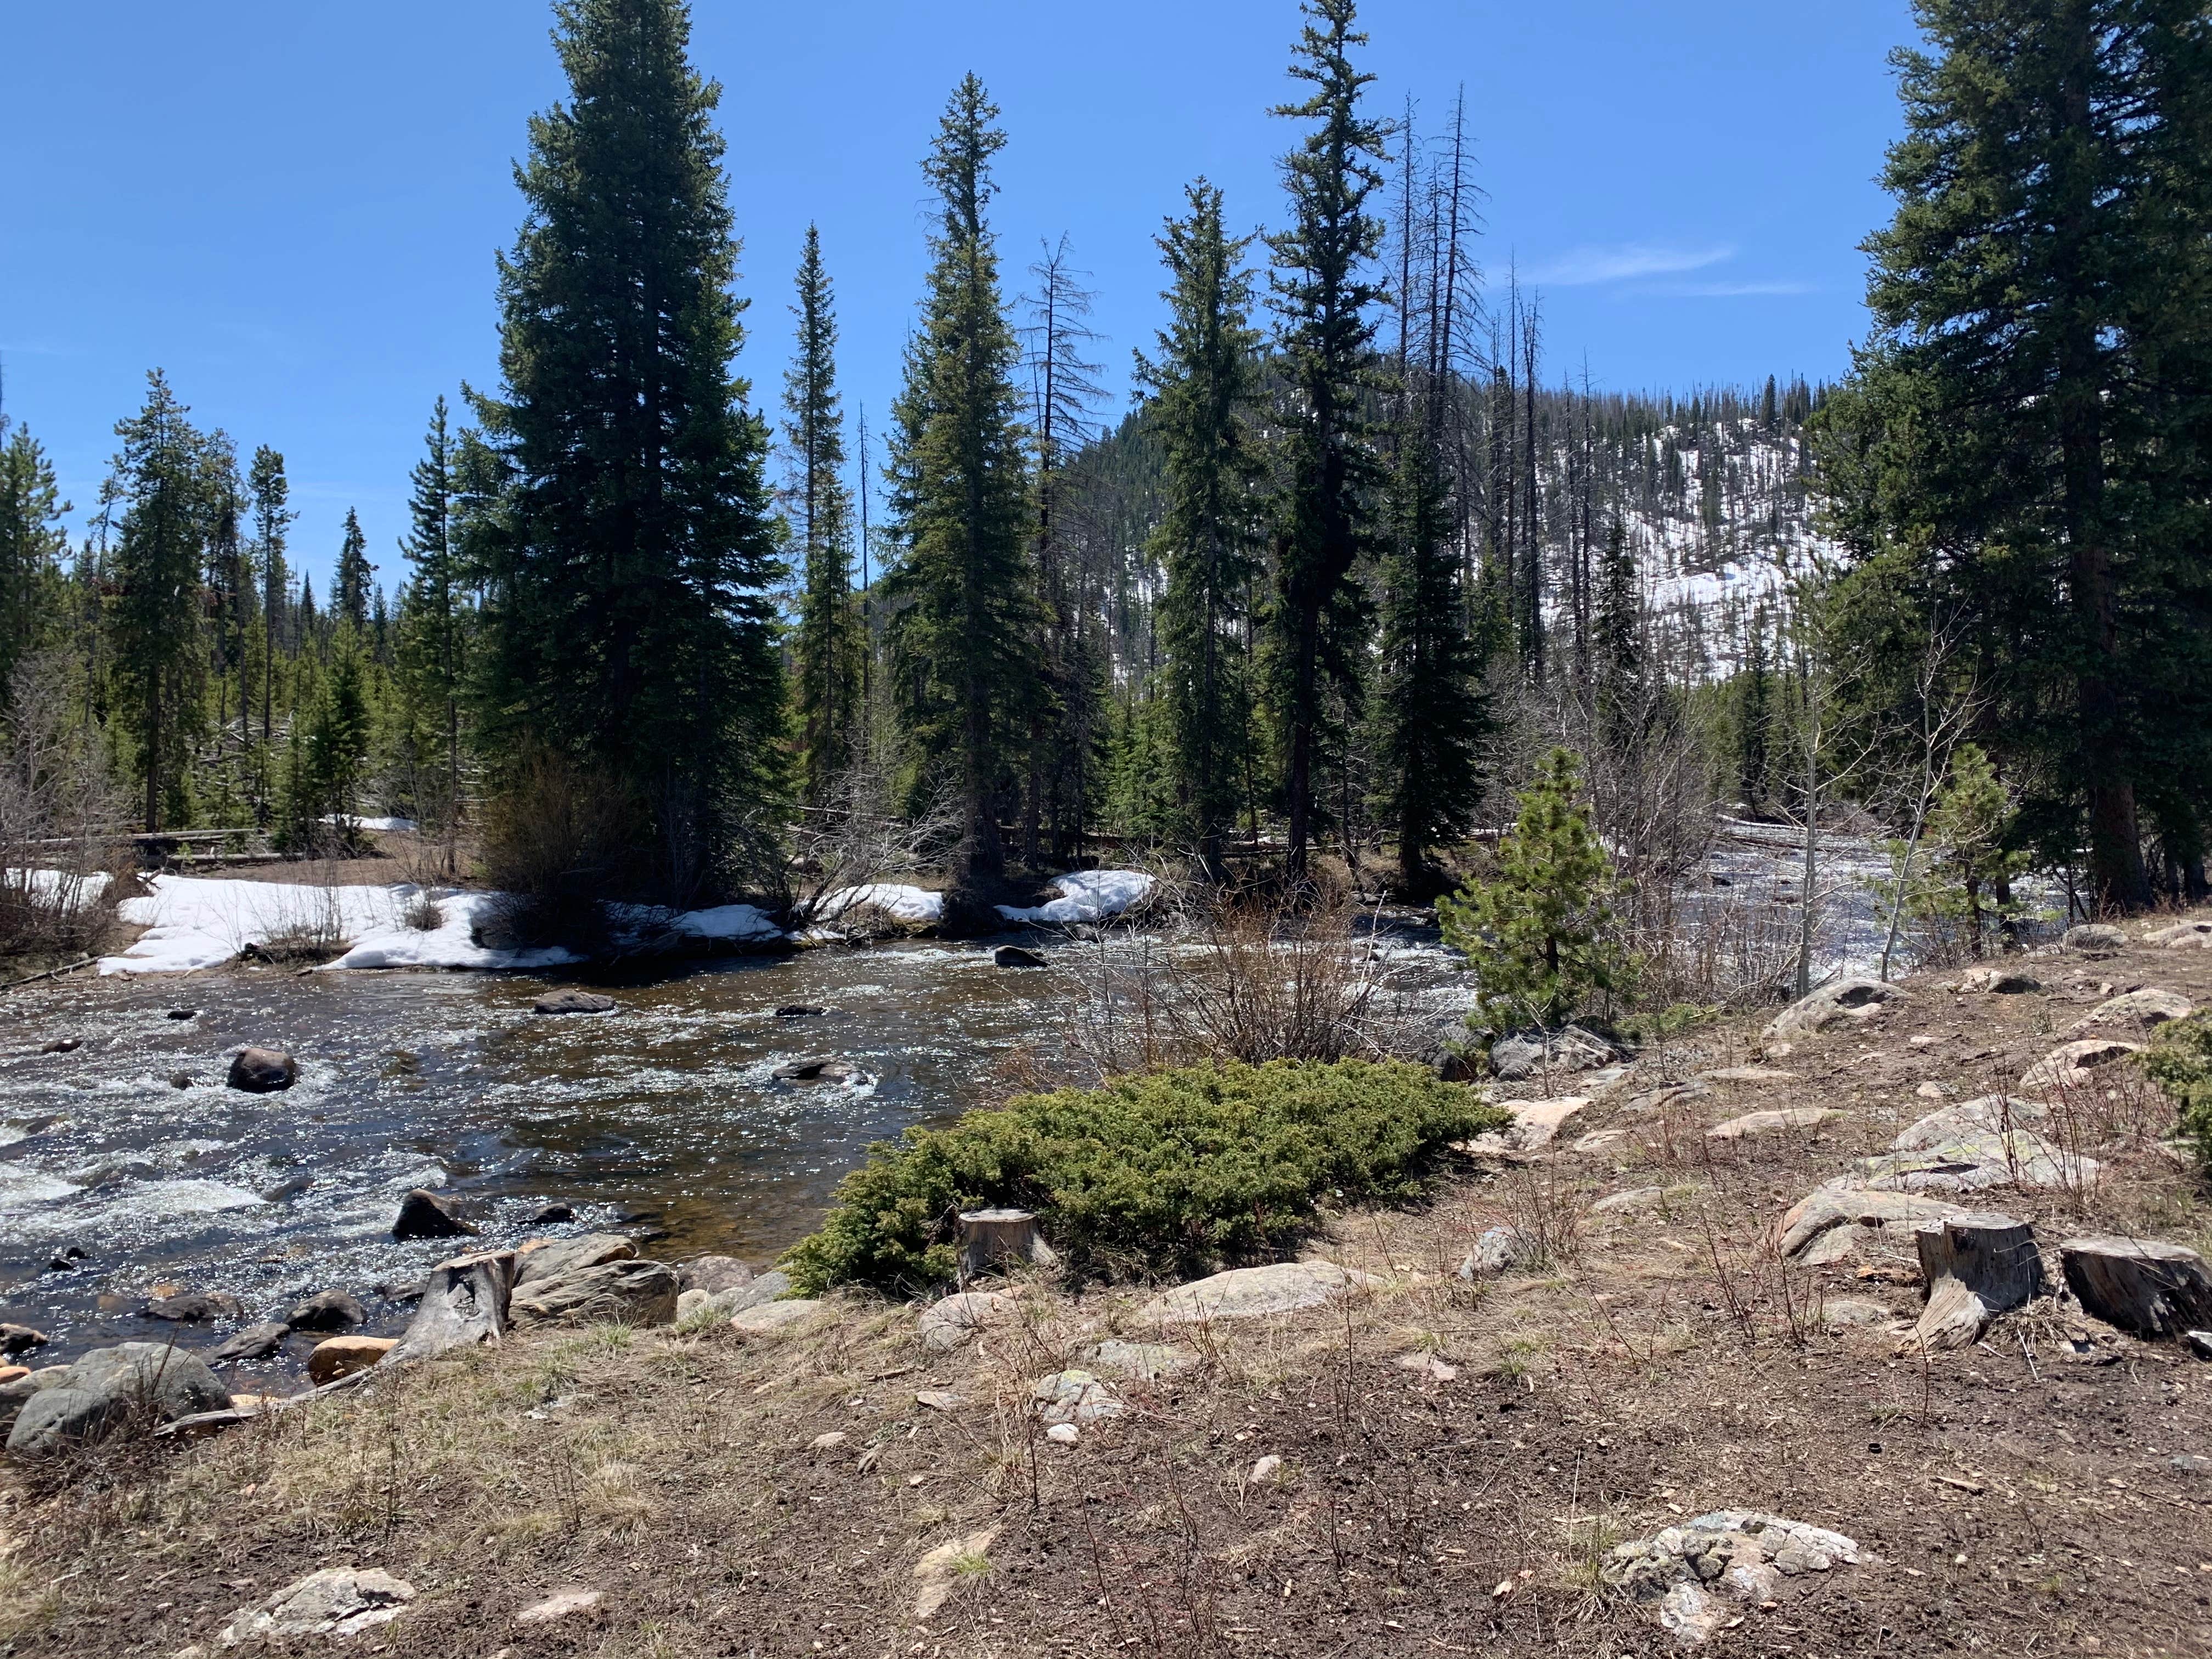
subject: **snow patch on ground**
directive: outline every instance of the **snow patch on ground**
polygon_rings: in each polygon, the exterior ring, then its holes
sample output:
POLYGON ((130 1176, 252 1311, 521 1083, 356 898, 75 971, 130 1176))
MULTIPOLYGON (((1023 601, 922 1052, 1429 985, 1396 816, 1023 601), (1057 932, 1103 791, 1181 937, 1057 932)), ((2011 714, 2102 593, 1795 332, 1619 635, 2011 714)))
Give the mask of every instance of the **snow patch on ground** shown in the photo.
POLYGON ((1001 915, 1012 921, 1054 923, 1087 922, 1121 914, 1143 901, 1154 888, 1154 878, 1145 872, 1124 870, 1073 872, 1055 879, 1046 890, 1058 894, 1042 905, 1024 908, 997 906, 1001 915))
POLYGON ((366 817, 332 814, 325 816, 319 821, 324 823, 345 827, 354 830, 380 832, 411 832, 418 827, 415 820, 401 817, 366 817))
POLYGON ((832 920, 857 907, 874 907, 902 922, 920 925, 937 922, 942 919, 944 899, 943 893, 902 884, 876 883, 837 890, 827 895, 815 906, 817 920, 832 920))

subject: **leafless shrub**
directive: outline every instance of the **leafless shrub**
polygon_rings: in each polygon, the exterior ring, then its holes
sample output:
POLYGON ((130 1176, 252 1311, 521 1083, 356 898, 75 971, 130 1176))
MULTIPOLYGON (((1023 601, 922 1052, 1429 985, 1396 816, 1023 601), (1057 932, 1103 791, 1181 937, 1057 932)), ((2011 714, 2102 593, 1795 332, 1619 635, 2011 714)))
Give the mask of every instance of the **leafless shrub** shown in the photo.
POLYGON ((876 757, 862 757, 836 779, 828 805, 802 810, 791 837, 791 857, 779 865, 773 898, 782 902, 794 927, 829 920, 866 926, 868 920, 860 905, 827 915, 823 904, 833 894, 919 872, 939 861, 957 839, 962 823, 955 792, 943 789, 916 815, 900 812, 890 769, 876 757))
POLYGON ((66 660, 57 653, 34 656, 18 668, 0 715, 0 956, 78 957, 96 951, 114 929, 119 866, 124 847, 108 827, 119 820, 120 810, 94 732, 69 719, 66 660))
POLYGON ((606 929, 600 896, 627 886, 646 836, 641 804, 611 776, 583 768, 555 752, 540 750, 520 763, 506 788, 490 800, 485 815, 483 857, 490 883, 512 898, 498 924, 517 942, 598 940, 606 929))
POLYGON ((271 892, 283 896, 280 908, 272 913, 264 912, 260 936, 241 944, 241 953, 273 963, 319 963, 343 954, 349 942, 338 890, 337 869, 325 863, 317 881, 270 888, 271 892))
POLYGON ((1557 1160, 1547 1159, 1510 1169, 1500 1185, 1508 1223, 1520 1243, 1522 1267, 1533 1268, 1571 1261, 1580 1254, 1584 1195, 1557 1160))

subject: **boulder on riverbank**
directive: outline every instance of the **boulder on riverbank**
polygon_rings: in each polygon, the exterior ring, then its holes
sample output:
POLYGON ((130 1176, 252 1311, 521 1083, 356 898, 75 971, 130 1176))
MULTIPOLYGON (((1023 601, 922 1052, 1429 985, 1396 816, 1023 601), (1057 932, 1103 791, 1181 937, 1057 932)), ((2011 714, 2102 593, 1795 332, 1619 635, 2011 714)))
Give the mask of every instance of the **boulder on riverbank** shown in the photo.
POLYGON ((90 1351, 68 1367, 65 1375, 33 1393, 22 1405, 9 1436, 6 1449, 15 1455, 40 1455, 99 1440, 137 1425, 148 1428, 194 1413, 229 1408, 232 1397, 200 1357, 166 1344, 131 1342, 90 1351))
POLYGON ((516 1324, 565 1322, 617 1322, 639 1325, 665 1324, 675 1319, 679 1285, 675 1270, 665 1263, 624 1258, 536 1278, 517 1287, 510 1303, 510 1314, 516 1324))

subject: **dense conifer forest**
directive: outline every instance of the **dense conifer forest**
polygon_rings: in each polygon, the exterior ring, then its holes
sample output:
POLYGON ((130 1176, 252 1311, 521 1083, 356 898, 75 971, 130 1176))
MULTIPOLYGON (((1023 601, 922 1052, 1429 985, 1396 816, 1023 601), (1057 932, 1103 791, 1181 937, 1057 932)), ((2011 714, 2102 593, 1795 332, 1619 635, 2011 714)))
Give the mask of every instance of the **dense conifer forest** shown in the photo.
POLYGON ((1882 174, 1897 212, 1869 238, 1871 330, 1844 380, 1622 394, 1547 342, 1541 295, 1489 273, 1466 111, 1398 109, 1373 82, 1352 0, 1306 0, 1290 42, 1278 200, 1232 203, 1201 178, 1159 232, 1161 317, 1127 410, 1109 410, 1079 252, 1063 241, 1026 270, 1008 268, 994 226, 995 157, 1020 141, 974 76, 952 88, 926 156, 927 264, 887 431, 859 430, 839 394, 837 250, 810 229, 791 289, 794 350, 780 398, 746 376, 748 335, 785 325, 780 306, 739 313, 718 88, 690 59, 682 0, 570 0, 556 9, 568 99, 529 119, 518 233, 496 264, 501 379, 428 409, 404 548, 379 561, 350 515, 325 594, 298 570, 282 434, 211 430, 159 368, 117 426, 113 466, 76 537, 28 410, 0 423, 0 678, 10 754, 0 838, 26 849, 103 833, 232 832, 302 856, 342 851, 362 818, 411 819, 462 875, 561 903, 781 896, 826 835, 896 820, 949 885, 948 927, 986 927, 990 905, 1109 850, 1211 881, 1310 881, 1317 866, 1422 902, 1458 884, 1554 747, 1578 751, 1605 844, 1642 878, 1679 875, 1717 811, 1793 823, 1849 815, 1916 846, 1945 789, 1986 799, 1978 834, 2016 869, 2065 873, 2084 908, 2203 893, 2212 674, 2212 30, 2189 0, 2074 0, 2057 7, 1922 0, 1923 46, 1899 54, 1906 127, 1882 174))

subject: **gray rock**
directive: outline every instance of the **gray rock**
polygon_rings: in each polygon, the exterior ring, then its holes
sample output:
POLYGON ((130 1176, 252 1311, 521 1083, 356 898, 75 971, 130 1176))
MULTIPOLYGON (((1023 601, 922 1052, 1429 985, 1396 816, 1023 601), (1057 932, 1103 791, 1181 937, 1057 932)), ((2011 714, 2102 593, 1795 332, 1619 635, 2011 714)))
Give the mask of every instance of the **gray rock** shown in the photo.
POLYGON ((2195 1474, 2212 1474, 2212 1457, 2192 1454, 2179 1454, 2168 1458, 2168 1467, 2178 1473, 2195 1474))
POLYGON ((635 1257, 635 1248, 631 1240, 619 1234, 595 1233, 537 1244, 518 1254, 514 1283, 518 1291, 535 1281, 554 1278, 579 1270, 635 1257))
POLYGON ((1769 1039, 1790 1040, 1812 1036, 1844 1021, 1867 1022, 1881 1018, 1886 1011, 1909 1000, 1902 987, 1869 978, 1850 976, 1822 988, 1784 1011, 1765 1029, 1769 1039))
POLYGON ((1321 1306, 1355 1290, 1382 1283, 1373 1276, 1323 1261, 1281 1263, 1228 1271, 1176 1287, 1152 1300, 1137 1315, 1140 1322, 1150 1324, 1188 1323, 1265 1316, 1321 1306))
POLYGON ((232 1398, 200 1357, 164 1344, 133 1342, 90 1351, 74 1363, 54 1385, 38 1389, 21 1407, 9 1437, 6 1449, 16 1455, 37 1455, 59 1451, 70 1444, 93 1442, 141 1422, 147 1427, 198 1413, 228 1409, 232 1398))
POLYGON ((711 1295, 753 1284, 756 1275, 744 1261, 725 1255, 705 1255, 682 1264, 679 1269, 681 1287, 684 1291, 701 1291, 711 1295))
POLYGON ((47 1334, 33 1328, 14 1323, 0 1323, 0 1353, 12 1361, 20 1356, 47 1345, 50 1340, 47 1334))
POLYGON ((1087 1424, 1125 1413, 1128 1408, 1091 1371, 1071 1368, 1042 1377, 1032 1386, 1032 1398, 1041 1419, 1048 1424, 1087 1424))
POLYGON ((826 1007, 807 1005, 792 1005, 779 1007, 775 1011, 776 1018, 789 1019, 823 1017, 830 1012, 826 1007))
POLYGON ((533 1005, 533 1012, 540 1015, 598 1014, 613 1011, 617 1006, 613 999, 599 994, 569 989, 539 999, 533 1005))
POLYGON ((288 1091, 296 1082, 298 1068, 294 1057, 283 1051, 250 1046, 234 1057, 226 1080, 228 1087, 247 1092, 264 1093, 288 1091))
MULTIPOLYGON (((777 1269, 756 1277, 747 1273, 744 1279, 723 1284, 720 1289, 708 1289, 703 1284, 682 1290, 677 1303, 677 1319, 687 1322, 709 1316, 728 1318, 780 1299, 793 1288, 789 1275, 777 1269)), ((708 1257, 702 1261, 730 1262, 730 1257, 708 1257)), ((732 1263, 742 1272, 744 1264, 732 1263)))
POLYGON ((40 1051, 42 1054, 64 1054, 73 1052, 82 1046, 82 1038, 68 1037, 52 1040, 43 1045, 40 1051))
POLYGON ((1044 957, 1038 953, 1019 946, 1008 945, 997 947, 993 953, 994 964, 1002 969, 1030 968, 1042 968, 1048 965, 1044 957))
POLYGON ((188 1291, 150 1299, 142 1310, 149 1316, 174 1322, 204 1322, 217 1319, 235 1319, 242 1316, 243 1309, 237 1298, 223 1293, 188 1291))
POLYGON ((394 1240, 457 1237, 477 1234, 479 1229, 458 1215, 452 1200, 428 1189, 416 1188, 405 1194, 391 1230, 394 1240))
POLYGON ((345 1638, 397 1619, 416 1595, 412 1585, 380 1569, 325 1568, 274 1593, 259 1604, 238 1610, 216 1638, 222 1647, 309 1636, 345 1638))
POLYGON ((573 1222, 576 1218, 573 1206, 567 1203, 553 1202, 544 1206, 524 1219, 521 1224, 526 1227, 549 1225, 573 1222))
POLYGON ((207 1358, 211 1365, 261 1359, 278 1351, 292 1332, 289 1325, 280 1322, 265 1322, 235 1333, 208 1353, 207 1358))
POLYGON ((776 1300, 743 1309, 730 1320, 730 1329, 738 1334, 746 1335, 765 1334, 804 1322, 826 1304, 817 1299, 793 1298, 776 1300))
POLYGON ((2088 956, 2109 956, 2123 951, 2126 945, 2125 936, 2118 927, 2102 924, 2081 924, 2068 928, 2061 941, 2064 948, 2088 956))
POLYGON ((805 1056, 776 1066, 773 1077, 784 1081, 817 1081, 834 1083, 845 1082, 858 1075, 857 1069, 848 1062, 831 1056, 805 1056))
POLYGON ((322 1332, 335 1331, 365 1323, 368 1315, 365 1307, 355 1297, 343 1288, 322 1291, 301 1302, 285 1313, 284 1322, 297 1329, 322 1332))
POLYGON ((1158 1382, 1194 1370, 1199 1362, 1196 1355, 1187 1350, 1165 1344, 1109 1340, 1093 1347, 1089 1357, 1093 1365, 1136 1381, 1158 1382))
POLYGON ((510 1303, 510 1315, 516 1324, 562 1322, 619 1322, 635 1326, 670 1323, 677 1315, 678 1294, 677 1271, 664 1262, 619 1259, 537 1279, 516 1289, 510 1303))
POLYGON ((1521 1082, 1541 1072, 1575 1073, 1606 1065, 1616 1053, 1610 1042, 1582 1028, 1571 1024, 1556 1032, 1533 1030, 1509 1034, 1493 1043, 1489 1056, 1491 1069, 1502 1081, 1521 1082))
POLYGON ((1457 1276, 1470 1282, 1479 1276, 1501 1273, 1540 1258, 1541 1249, 1515 1230, 1503 1225, 1489 1228, 1478 1237, 1475 1246, 1460 1265, 1457 1276))
POLYGON ((949 1296, 922 1308, 917 1317, 917 1328, 926 1351, 933 1354, 949 1352, 970 1341, 987 1328, 1013 1318, 1019 1309, 1018 1298, 1008 1293, 971 1291, 949 1296))
POLYGON ((2189 1018, 2196 1008, 2187 997, 2167 988, 2147 988, 2112 998, 2097 1006, 2072 1028, 2080 1032, 2100 1027, 2148 1030, 2163 1023, 2189 1018))

